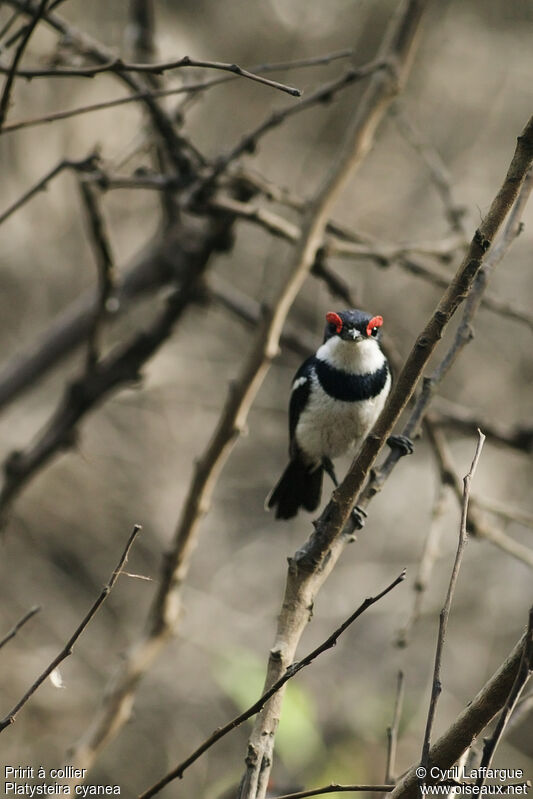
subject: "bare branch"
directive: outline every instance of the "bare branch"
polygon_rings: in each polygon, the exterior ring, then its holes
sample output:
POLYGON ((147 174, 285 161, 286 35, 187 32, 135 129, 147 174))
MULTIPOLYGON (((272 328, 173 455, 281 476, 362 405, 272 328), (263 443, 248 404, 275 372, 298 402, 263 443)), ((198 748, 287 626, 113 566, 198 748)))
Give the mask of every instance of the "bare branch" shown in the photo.
POLYGON ((10 640, 14 638, 20 629, 35 615, 41 610, 41 606, 35 606, 28 611, 14 626, 10 631, 4 638, 0 639, 0 649, 4 647, 10 640))
MULTIPOLYGON (((22 78, 29 80, 42 77, 49 78, 74 77, 91 78, 99 74, 119 69, 123 71, 160 75, 166 72, 183 67, 200 67, 223 70, 233 73, 235 77, 250 77, 252 73, 262 73, 291 70, 326 65, 338 60, 350 57, 356 53, 353 49, 344 49, 323 55, 307 58, 278 62, 273 62, 250 67, 240 72, 233 65, 207 61, 196 61, 187 56, 164 62, 147 64, 144 60, 140 63, 128 63, 117 57, 105 64, 99 66, 39 68, 31 69, 20 69, 16 71, 15 77, 22 78)), ((253 75, 252 79, 297 96, 301 96, 300 90, 272 81, 268 81, 259 75, 253 75)), ((0 74, 9 72, 9 68, 0 64, 0 74)), ((55 9, 53 3, 49 10, 55 9)))
POLYGON ((98 160, 98 154, 95 151, 85 158, 77 160, 63 159, 47 173, 33 186, 22 195, 19 199, 0 214, 0 225, 28 201, 38 193, 46 189, 49 182, 64 170, 69 169, 83 173, 90 172, 96 169, 98 160))
MULTIPOLYGON (((242 77, 262 84, 289 94, 295 97, 301 97, 301 90, 256 74, 235 64, 195 59, 188 56, 184 56, 180 58, 152 64, 127 62, 117 57, 105 63, 93 67, 61 68, 26 70, 22 72, 15 72, 15 76, 25 77, 29 79, 39 77, 82 77, 91 78, 100 74, 110 72, 137 73, 157 75, 161 75, 169 71, 188 67, 210 69, 229 72, 238 77, 242 77)), ((7 71, 5 67, 0 67, 0 73, 7 71)))
POLYGON ((476 783, 480 788, 486 780, 482 773, 484 769, 490 769, 496 749, 502 738, 512 714, 523 691, 533 672, 533 606, 529 613, 529 621, 523 648, 521 662, 513 685, 493 733, 485 742, 480 767, 481 774, 476 783))
POLYGON ((40 20, 45 12, 48 0, 41 0, 33 15, 31 22, 27 25, 25 33, 16 51, 10 67, 6 69, 7 75, 6 79, 0 100, 0 131, 1 133, 9 106, 13 83, 18 65, 33 33, 40 20))
POLYGON ((87 365, 88 373, 92 370, 98 361, 99 343, 99 336, 103 322, 107 313, 109 302, 115 287, 115 267, 110 242, 95 190, 93 186, 85 181, 79 181, 80 189, 86 212, 89 229, 90 238, 96 262, 98 281, 98 293, 97 307, 92 326, 88 336, 87 365))
POLYGON ((11 133, 18 130, 54 122, 97 111, 104 110, 139 101, 152 101, 162 98, 202 90, 213 85, 213 82, 202 82, 204 83, 191 84, 170 89, 141 90, 126 96, 106 101, 86 105, 71 109, 51 113, 38 117, 17 121, 3 127, 2 133, 11 133))
MULTIPOLYGON (((441 771, 451 768, 498 712, 505 705, 519 670, 523 655, 526 635, 524 634, 513 649, 509 656, 452 724, 430 749, 429 762, 441 771)), ((416 772, 419 765, 415 764, 402 777, 392 792, 391 799, 415 799, 418 794, 419 778, 416 772)), ((428 783, 433 784, 439 780, 427 779, 428 783)))
POLYGON ((127 562, 128 556, 135 539, 141 530, 140 525, 135 525, 119 561, 108 582, 88 612, 60 652, 34 682, 24 695, 8 714, 5 718, 0 721, 0 732, 13 723, 18 713, 47 678, 59 665, 65 659, 70 656, 77 641, 110 593, 120 575, 123 565, 127 562))
POLYGON ((329 637, 301 660, 293 663, 286 669, 285 674, 266 690, 258 700, 245 711, 224 726, 219 728, 186 759, 150 788, 141 794, 139 799, 148 799, 156 794, 172 781, 182 777, 187 768, 224 736, 260 711, 268 700, 276 693, 292 678, 304 668, 311 664, 318 656, 335 646, 340 635, 358 618, 369 608, 386 595, 405 579, 406 570, 403 570, 398 577, 376 596, 367 598, 329 637))
POLYGON ((440 614, 438 638, 435 657, 433 678, 430 702, 428 713, 421 758, 421 765, 427 772, 429 764, 429 755, 432 729, 439 697, 442 689, 441 680, 441 668, 442 656, 446 635, 449 616, 461 564, 467 541, 467 516, 471 482, 477 467, 485 439, 484 435, 478 429, 478 440, 474 457, 469 471, 463 480, 464 490, 458 544, 445 602, 440 614))

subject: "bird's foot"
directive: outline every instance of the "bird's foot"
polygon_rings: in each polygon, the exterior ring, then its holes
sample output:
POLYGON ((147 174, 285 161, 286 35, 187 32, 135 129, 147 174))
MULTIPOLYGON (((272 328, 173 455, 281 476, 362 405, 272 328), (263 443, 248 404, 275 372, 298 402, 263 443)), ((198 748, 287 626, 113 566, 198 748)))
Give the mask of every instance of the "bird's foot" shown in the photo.
POLYGON ((362 507, 355 505, 351 512, 352 519, 355 529, 359 530, 363 529, 367 515, 366 511, 362 507))
POLYGON ((414 450, 414 446, 412 440, 406 436, 402 435, 392 435, 387 439, 387 443, 389 447, 398 449, 400 451, 400 455, 403 456, 412 454, 414 450))

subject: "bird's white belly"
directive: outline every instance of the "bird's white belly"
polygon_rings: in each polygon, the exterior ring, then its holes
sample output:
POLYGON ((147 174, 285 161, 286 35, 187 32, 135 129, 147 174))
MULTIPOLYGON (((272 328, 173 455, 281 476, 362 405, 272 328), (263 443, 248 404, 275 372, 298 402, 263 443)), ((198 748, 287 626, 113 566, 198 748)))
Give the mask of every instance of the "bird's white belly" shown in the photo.
POLYGON ((324 457, 335 458, 360 445, 372 427, 383 407, 390 388, 390 376, 384 389, 377 397, 371 399, 351 402, 340 401, 331 397, 316 383, 310 396, 308 405, 301 415, 295 433, 296 443, 308 459, 314 462, 320 462, 324 457))

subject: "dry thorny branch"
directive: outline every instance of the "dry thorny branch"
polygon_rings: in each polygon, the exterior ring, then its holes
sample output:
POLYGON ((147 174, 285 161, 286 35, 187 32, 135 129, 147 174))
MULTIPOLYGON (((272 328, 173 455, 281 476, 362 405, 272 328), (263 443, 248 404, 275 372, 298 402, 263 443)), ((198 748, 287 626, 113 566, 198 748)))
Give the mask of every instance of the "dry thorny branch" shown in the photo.
MULTIPOLYGON (((0 72, 6 76, 0 101, 0 134, 50 123, 131 103, 140 103, 146 112, 142 146, 151 145, 151 163, 130 174, 123 170, 130 157, 123 154, 119 168, 94 149, 83 159, 62 158, 0 214, 2 225, 63 173, 71 172, 78 178, 97 275, 97 287, 70 306, 28 354, 13 359, 0 373, 0 407, 6 406, 35 385, 67 355, 83 344, 87 351, 85 366, 67 385, 52 415, 30 444, 6 457, 0 500, 0 519, 5 523, 14 500, 34 477, 62 452, 74 446, 82 420, 122 387, 140 382, 143 369, 166 342, 190 307, 213 301, 255 330, 252 344, 230 389, 211 439, 197 461, 175 532, 163 561, 156 592, 142 632, 111 679, 95 717, 70 754, 70 763, 87 769, 129 718, 138 685, 179 625, 182 589, 218 477, 247 421, 248 414, 280 345, 306 355, 316 342, 300 330, 285 328, 286 318, 309 275, 324 283, 332 295, 354 306, 354 289, 330 265, 334 259, 347 259, 379 269, 383 275, 394 266, 444 292, 400 372, 384 413, 318 520, 308 541, 291 558, 275 642, 270 653, 264 692, 258 702, 216 732, 143 796, 154 796, 228 732, 256 714, 238 798, 261 799, 266 795, 285 683, 329 646, 359 613, 394 587, 400 578, 366 604, 307 658, 294 662, 296 650, 319 591, 354 533, 347 519, 354 502, 364 508, 383 487, 400 458, 396 449, 376 468, 382 445, 410 403, 403 434, 415 439, 424 428, 436 459, 442 483, 417 580, 419 591, 426 587, 436 560, 435 536, 447 485, 462 506, 460 543, 440 626, 431 699, 421 764, 452 765, 500 709, 500 720, 483 753, 483 764, 489 764, 532 669, 531 629, 460 717, 433 746, 431 732, 440 686, 440 668, 448 615, 467 532, 484 539, 531 567, 533 551, 484 518, 482 502, 474 494, 468 507, 469 477, 463 493, 442 427, 471 432, 480 424, 479 416, 434 396, 471 337, 474 320, 480 307, 533 329, 533 314, 486 291, 489 277, 520 232, 522 214, 532 186, 533 117, 522 132, 504 183, 469 243, 463 207, 458 204, 445 165, 403 110, 395 109, 397 126, 426 166, 443 205, 449 233, 436 241, 385 242, 349 228, 334 218, 336 200, 372 146, 380 120, 406 85, 429 0, 405 0, 399 3, 377 54, 361 66, 352 66, 294 101, 268 113, 231 147, 207 159, 183 131, 181 116, 186 106, 171 110, 160 101, 178 94, 192 100, 208 89, 242 77, 299 97, 300 91, 263 75, 270 72, 332 64, 354 54, 355 47, 305 59, 258 65, 247 70, 234 64, 182 56, 156 61, 151 0, 131 4, 138 35, 134 59, 123 58, 55 13, 60 2, 7 0, 14 13, 0 32, 0 72), (316 109, 365 79, 369 82, 354 110, 337 153, 312 196, 306 199, 259 176, 241 162, 254 153, 265 135, 307 109, 316 109), (234 231, 240 220, 294 248, 271 301, 261 304, 211 271, 213 256, 234 246, 234 231), (101 204, 105 192, 131 190, 161 193, 161 224, 151 243, 124 270, 117 269, 101 204), (103 73, 122 83, 128 95, 6 123, 16 82, 74 78, 97 80, 103 73), (155 313, 145 329, 136 328, 106 351, 102 332, 142 298, 151 297, 155 313), (45 26, 61 39, 49 65, 24 68, 19 66, 36 27, 45 26), (451 319, 464 301, 463 316, 450 344, 412 401, 416 387, 451 319), (221 70, 232 74, 176 85, 169 83, 169 73, 185 68, 221 70), (463 259, 454 277, 446 267, 458 254, 463 259), (163 286, 172 291, 163 305, 156 294, 163 286), (19 15, 26 23, 11 32, 19 15)), ((331 785, 287 795, 285 799, 338 792, 392 791, 404 682, 400 676, 392 725, 389 730, 385 785, 331 785)), ((65 647, 0 724, 2 730, 67 654, 112 588, 135 535, 134 531, 117 571, 65 647)), ((482 429, 490 437, 520 451, 531 452, 532 428, 526 426, 511 428, 489 419, 482 429)), ((418 787, 414 767, 398 781, 392 796, 406 798, 418 787)), ((404 644, 421 610, 421 593, 403 633, 404 644)), ((2 647, 34 613, 33 609, 0 641, 2 647)), ((480 454, 481 440, 469 476, 480 454)))

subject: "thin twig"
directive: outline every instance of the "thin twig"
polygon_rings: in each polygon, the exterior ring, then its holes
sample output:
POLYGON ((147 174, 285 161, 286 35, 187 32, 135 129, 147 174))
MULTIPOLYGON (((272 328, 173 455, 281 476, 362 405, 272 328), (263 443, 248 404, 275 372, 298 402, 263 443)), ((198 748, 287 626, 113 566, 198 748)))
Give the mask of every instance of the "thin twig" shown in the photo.
POLYGON ((41 606, 35 606, 28 611, 14 626, 6 636, 0 640, 0 649, 8 643, 11 639, 15 637, 19 630, 35 615, 41 610, 41 606))
POLYGON ((368 598, 323 642, 302 659, 289 665, 285 671, 284 675, 265 691, 259 699, 245 711, 217 730, 210 736, 188 757, 156 783, 140 795, 139 799, 148 799, 156 794, 172 781, 182 777, 187 768, 224 736, 260 711, 269 699, 300 671, 311 664, 318 656, 335 646, 340 635, 358 618, 369 608, 386 595, 405 579, 405 569, 385 589, 375 596, 368 598))
MULTIPOLYGON (((505 705, 519 669, 523 654, 526 636, 524 634, 503 663, 438 740, 431 747, 429 754, 429 762, 441 772, 452 767, 494 717, 505 705)), ((391 799, 414 799, 418 795, 420 779, 418 773, 419 763, 415 763, 399 780, 391 795, 391 799)), ((427 778, 428 783, 433 784, 439 780, 427 778)))
POLYGON ((473 460, 469 471, 464 478, 463 500, 458 544, 445 602, 440 614, 438 638, 435 657, 432 687, 421 758, 421 766, 427 770, 429 763, 429 754, 431 742, 431 734, 439 697, 442 690, 441 675, 442 654, 446 637, 449 615, 464 552, 467 542, 467 517, 471 483, 477 467, 485 439, 482 432, 478 430, 478 440, 473 460))
MULTIPOLYGON (((74 68, 57 68, 26 70, 14 74, 23 77, 30 78, 41 77, 85 77, 90 78, 103 73, 112 72, 139 73, 144 74, 161 75, 169 71, 189 67, 210 69, 229 72, 238 77, 249 79, 297 97, 301 97, 301 90, 256 74, 235 64, 195 59, 188 56, 184 56, 180 58, 152 64, 142 63, 132 63, 122 60, 119 56, 105 63, 93 66, 74 68)), ((6 71, 5 67, 0 67, 0 73, 6 71)))
POLYGON ((16 51, 11 64, 7 71, 7 75, 0 101, 0 133, 2 130, 9 106, 12 88, 17 68, 20 61, 32 35, 37 25, 41 19, 45 11, 48 0, 41 0, 30 23, 27 25, 25 33, 16 51))
MULTIPOLYGON (((279 62, 267 63, 249 67, 243 70, 246 74, 242 75, 234 69, 232 65, 219 65, 215 62, 198 62, 187 57, 148 65, 144 60, 140 63, 129 63, 117 57, 104 64, 97 66, 37 68, 31 69, 20 69, 16 71, 15 77, 30 80, 43 77, 48 78, 74 77, 91 78, 101 73, 118 70, 159 75, 171 70, 189 66, 194 67, 199 66, 231 72, 237 77, 249 77, 251 73, 264 73, 280 71, 286 71, 330 64, 334 61, 350 57, 355 54, 354 49, 345 49, 318 56, 279 62)), ((280 88, 289 93, 293 93, 299 90, 269 81, 256 74, 252 78, 275 88, 280 88)), ((0 64, 0 73, 8 73, 8 67, 0 64)), ((49 10, 55 9, 53 3, 49 10)), ((300 92, 293 96, 301 96, 300 92)))
POLYGON ((490 769, 496 749, 502 738, 512 714, 523 691, 533 672, 533 606, 529 612, 529 620, 520 665, 516 677, 506 703, 503 708, 493 733, 485 742, 480 767, 480 775, 476 783, 479 788, 484 784, 486 771, 490 769))
POLYGON ((135 539, 141 530, 140 525, 135 525, 121 556, 108 582, 88 612, 60 652, 34 682, 5 718, 0 721, 0 732, 13 723, 18 713, 49 675, 71 654, 76 643, 79 638, 107 598, 115 584, 121 572, 123 565, 127 562, 128 556, 135 539))
POLYGON ((107 313, 109 300, 115 289, 115 266, 110 242, 105 223, 99 205, 95 188, 87 182, 82 180, 79 184, 81 194, 85 207, 92 247, 96 263, 98 280, 97 305, 92 326, 88 336, 88 341, 86 367, 89 372, 93 369, 98 360, 99 346, 99 338, 103 322, 107 313))
POLYGON ((97 168, 98 158, 98 154, 95 151, 88 156, 80 160, 63 159, 28 190, 15 202, 0 214, 0 225, 28 201, 38 193, 44 190, 49 182, 64 170, 69 169, 82 173, 91 172, 97 168))
POLYGON ((211 86, 213 82, 204 82, 168 89, 144 90, 134 92, 127 96, 59 111, 28 119, 17 121, 3 127, 2 133, 10 133, 23 129, 66 119, 85 114, 116 107, 134 102, 152 100, 202 90, 211 86))

